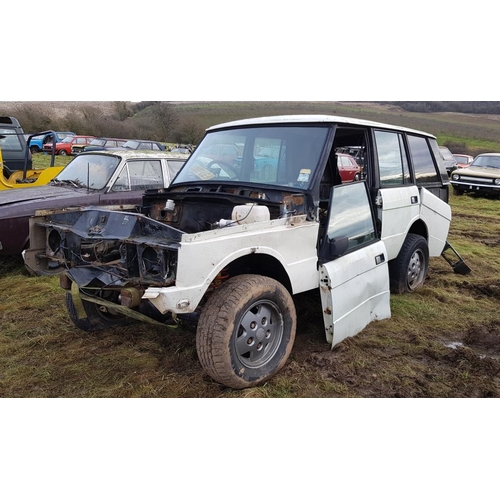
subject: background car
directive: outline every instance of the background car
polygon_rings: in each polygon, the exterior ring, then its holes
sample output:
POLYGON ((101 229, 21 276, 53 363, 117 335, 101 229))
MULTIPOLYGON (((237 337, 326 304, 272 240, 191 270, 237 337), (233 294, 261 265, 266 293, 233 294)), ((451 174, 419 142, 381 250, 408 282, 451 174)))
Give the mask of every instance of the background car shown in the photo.
MULTIPOLYGON (((93 136, 73 135, 75 136, 68 136, 61 142, 56 142, 56 147, 55 154, 64 156, 73 154, 73 148, 78 149, 82 149, 91 143, 91 141, 96 138, 93 136)), ((52 154, 53 146, 52 142, 43 144, 43 152, 50 154, 52 154)))
POLYGON ((45 209, 62 209, 70 207, 106 206, 118 206, 137 205, 141 203, 143 194, 146 189, 166 188, 185 162, 188 156, 163 152, 122 150, 82 153, 74 158, 48 185, 26 189, 14 189, 2 192, 0 198, 0 256, 20 254, 28 246, 29 230, 29 218, 34 215, 36 210, 45 209))
POLYGON ((453 172, 458 168, 456 159, 448 148, 440 145, 439 149, 447 172, 449 177, 451 176, 452 172, 453 172))
POLYGON ((500 196, 500 153, 486 153, 477 156, 469 167, 455 171, 452 175, 450 181, 456 195, 462 195, 468 192, 486 194, 492 194, 500 196))
POLYGON ((192 153, 192 150, 190 148, 186 147, 176 147, 171 149, 171 152, 175 153, 190 154, 192 153))
POLYGON ((337 153, 337 157, 338 169, 343 183, 357 181, 361 179, 361 168, 352 156, 347 154, 341 154, 337 153))
MULTIPOLYGON (((34 154, 42 152, 45 144, 53 144, 54 139, 51 133, 44 135, 35 135, 29 139, 29 145, 30 151, 34 154)), ((55 142, 58 143, 62 142, 66 137, 77 135, 73 132, 65 131, 67 132, 54 132, 55 136, 55 142)))
MULTIPOLYGON (((127 140, 124 144, 120 146, 120 149, 143 150, 164 151, 166 150, 165 146, 160 143, 155 141, 139 140, 127 140)), ((177 151, 175 152, 184 153, 181 151, 177 151)))
POLYGON ((474 161, 474 157, 469 155, 463 154, 455 154, 453 155, 457 163, 458 168, 467 168, 474 161))
MULTIPOLYGON (((2 151, 3 162, 4 164, 3 173, 5 177, 9 177, 12 172, 24 169, 26 156, 27 144, 24 132, 18 120, 13 117, 6 117, 0 116, 0 148, 2 151)), ((31 153, 28 153, 28 160, 27 169, 31 169, 32 165, 31 153)))
MULTIPOLYGON (((93 139, 89 145, 83 148, 83 152, 98 151, 102 151, 108 149, 119 148, 123 146, 127 141, 127 139, 111 138, 102 137, 93 139)), ((80 152, 75 148, 75 150, 71 150, 73 154, 77 154, 80 152)))

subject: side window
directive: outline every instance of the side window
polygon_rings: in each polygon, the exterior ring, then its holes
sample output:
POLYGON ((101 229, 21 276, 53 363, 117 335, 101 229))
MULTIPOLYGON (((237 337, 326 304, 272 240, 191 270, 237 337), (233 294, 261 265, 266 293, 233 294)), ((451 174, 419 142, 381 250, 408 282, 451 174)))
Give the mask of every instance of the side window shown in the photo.
POLYGON ((439 181, 439 179, 433 159, 427 140, 424 138, 411 135, 408 135, 408 140, 411 158, 413 165, 415 174, 415 178, 418 185, 439 181))
POLYGON ((125 166, 114 185, 112 189, 114 191, 132 191, 143 190, 153 188, 159 188, 163 187, 163 178, 160 160, 140 160, 138 161, 131 161, 125 166))
POLYGON ((0 146, 2 149, 16 151, 22 151, 23 149, 19 138, 14 129, 0 129, 0 146))
POLYGON ((358 183, 354 184, 347 184, 340 186, 336 186, 334 190, 328 225, 327 234, 329 240, 336 240, 347 238, 349 243, 348 247, 348 251, 353 251, 376 240, 376 235, 368 193, 365 183, 358 183))
POLYGON ((381 131, 375 131, 375 138, 377 147, 380 181, 382 187, 388 187, 398 185, 403 185, 410 182, 410 177, 407 158, 401 134, 393 132, 381 131))

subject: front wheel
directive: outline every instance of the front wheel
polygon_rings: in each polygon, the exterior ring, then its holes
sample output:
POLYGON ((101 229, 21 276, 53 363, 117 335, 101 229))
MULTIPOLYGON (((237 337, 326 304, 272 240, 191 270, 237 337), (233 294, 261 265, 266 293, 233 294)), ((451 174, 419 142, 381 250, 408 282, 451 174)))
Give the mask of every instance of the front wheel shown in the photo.
POLYGON ((58 155, 63 156, 67 156, 67 154, 66 150, 62 149, 58 152, 58 155))
POLYGON ((289 357, 294 343, 296 331, 296 311, 292 297, 283 285, 273 279, 256 275, 242 275, 230 279, 224 286, 215 290, 205 305, 198 324, 196 344, 199 359, 202 366, 212 379, 230 388, 243 389, 258 385, 271 378, 282 369, 289 357))
POLYGON ((424 237, 414 234, 409 234, 397 258, 389 264, 391 292, 395 294, 402 294, 408 292, 412 292, 421 286, 424 282, 427 274, 429 263, 429 251, 427 241, 424 237))

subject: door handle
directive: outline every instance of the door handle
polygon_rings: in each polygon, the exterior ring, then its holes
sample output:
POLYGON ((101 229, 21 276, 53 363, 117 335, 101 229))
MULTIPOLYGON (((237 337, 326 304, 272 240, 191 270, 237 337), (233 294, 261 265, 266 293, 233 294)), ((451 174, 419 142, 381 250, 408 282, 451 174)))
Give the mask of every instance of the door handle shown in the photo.
POLYGON ((411 198, 411 202, 412 206, 413 204, 417 204, 419 203, 419 199, 418 196, 414 196, 412 197, 411 198))

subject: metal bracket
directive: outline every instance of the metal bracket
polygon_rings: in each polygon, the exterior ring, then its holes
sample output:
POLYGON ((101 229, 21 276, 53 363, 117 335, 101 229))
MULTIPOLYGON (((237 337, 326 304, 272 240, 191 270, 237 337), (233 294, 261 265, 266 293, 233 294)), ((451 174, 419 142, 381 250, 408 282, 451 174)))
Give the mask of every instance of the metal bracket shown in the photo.
POLYGON ((445 248, 442 253, 442 257, 448 262, 453 269, 456 274, 467 275, 471 273, 472 271, 462 258, 449 242, 446 242, 445 248), (448 255, 445 254, 448 252, 454 255, 455 259, 453 259, 448 255))

